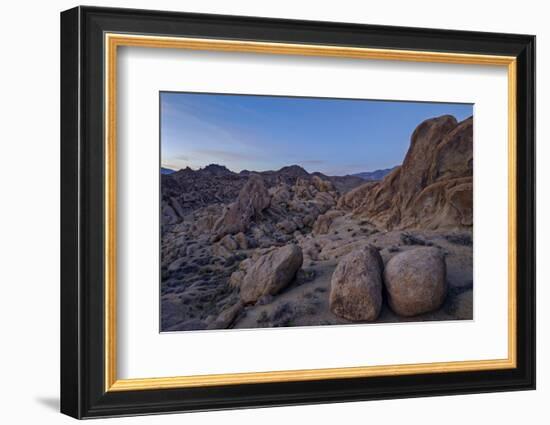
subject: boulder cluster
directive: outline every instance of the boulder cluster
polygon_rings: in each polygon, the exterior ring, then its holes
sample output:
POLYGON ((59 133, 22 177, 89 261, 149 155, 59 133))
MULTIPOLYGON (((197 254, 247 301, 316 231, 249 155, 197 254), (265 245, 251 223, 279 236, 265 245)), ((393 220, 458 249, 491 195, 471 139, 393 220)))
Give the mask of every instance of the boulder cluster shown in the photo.
MULTIPOLYGON (((376 321, 381 311, 385 292, 389 306, 398 316, 409 317, 430 312, 439 309, 445 300, 447 294, 446 265, 444 256, 440 249, 433 247, 419 247, 402 252, 392 257, 385 266, 379 251, 370 244, 349 252, 341 258, 332 274, 329 299, 330 310, 336 315, 350 321, 376 321)), ((278 295, 292 283, 303 264, 303 256, 301 248, 293 243, 282 247, 265 250, 255 258, 250 258, 240 263, 239 269, 231 275, 230 284, 239 290, 242 305, 253 304, 265 298, 278 295)))
POLYGON ((419 320, 437 320, 441 318, 472 317, 472 118, 459 122, 450 115, 425 120, 415 129, 404 162, 379 180, 366 181, 354 176, 329 177, 320 173, 309 173, 299 166, 288 166, 276 171, 243 171, 236 173, 220 165, 211 165, 199 170, 184 169, 162 177, 161 225, 161 330, 215 329, 296 323, 303 325, 402 320, 432 312, 419 320))
POLYGON ((382 307, 384 286, 386 291, 390 308, 398 315, 408 317, 434 311, 441 307, 447 294, 446 267, 444 256, 439 249, 432 247, 417 248, 400 253, 391 258, 385 267, 378 250, 371 246, 353 251, 341 259, 332 276, 330 298, 330 309, 334 314, 352 321, 373 321, 377 319, 382 307))
POLYGON ((333 179, 320 175, 311 175, 299 167, 286 167, 278 172, 253 173, 249 172, 236 174, 220 166, 209 166, 202 170, 191 172, 183 170, 162 178, 176 180, 163 192, 162 265, 163 327, 167 329, 227 327, 236 319, 243 306, 279 293, 293 281, 303 262, 302 250, 296 242, 296 235, 310 233, 319 217, 335 206, 339 196, 337 184, 352 184, 353 179, 333 179), (204 188, 204 194, 195 194, 191 197, 199 206, 187 210, 180 201, 188 195, 184 193, 177 197, 173 186, 187 187, 188 179, 204 188), (226 182, 233 201, 216 203, 216 199, 225 200, 222 190, 226 182), (213 184, 219 184, 220 188, 214 190, 213 184))

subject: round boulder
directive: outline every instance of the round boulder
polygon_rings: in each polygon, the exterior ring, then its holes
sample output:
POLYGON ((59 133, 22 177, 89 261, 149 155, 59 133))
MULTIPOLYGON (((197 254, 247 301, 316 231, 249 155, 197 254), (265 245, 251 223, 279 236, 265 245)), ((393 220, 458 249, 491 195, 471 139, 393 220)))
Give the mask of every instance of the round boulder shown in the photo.
POLYGON ((446 265, 443 253, 436 247, 423 247, 402 252, 392 257, 386 265, 384 273, 384 280, 388 295, 388 302, 392 310, 400 316, 412 316, 433 311, 441 307, 447 294, 446 271, 446 265))
POLYGON ((382 272, 383 262, 377 249, 369 245, 351 252, 340 260, 332 276, 329 302, 330 310, 338 316, 353 321, 372 321, 376 320, 380 312, 382 304, 382 272))

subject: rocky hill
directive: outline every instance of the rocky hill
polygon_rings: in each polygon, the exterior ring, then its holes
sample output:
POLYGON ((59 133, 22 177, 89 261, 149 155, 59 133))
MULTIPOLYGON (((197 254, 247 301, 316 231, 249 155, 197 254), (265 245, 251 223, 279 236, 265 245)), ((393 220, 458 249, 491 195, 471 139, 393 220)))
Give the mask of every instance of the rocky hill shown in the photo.
POLYGON ((396 168, 381 181, 377 183, 367 183, 348 193, 340 203, 341 206, 352 210, 355 216, 368 218, 372 222, 385 229, 407 229, 411 228, 442 229, 468 228, 472 226, 473 182, 473 119, 469 118, 459 123, 454 117, 448 115, 426 120, 418 126, 411 137, 411 144, 402 165, 396 168))
POLYGON ((182 220, 188 212, 217 203, 227 203, 236 199, 240 191, 252 175, 259 175, 267 189, 279 185, 294 185, 300 179, 309 180, 316 176, 333 184, 338 196, 363 183, 361 178, 354 176, 327 176, 318 172, 310 174, 300 166, 294 165, 284 167, 276 171, 255 172, 244 170, 239 173, 232 172, 223 165, 211 164, 201 169, 195 170, 187 168, 171 173, 162 173, 161 178, 162 196, 162 224, 167 225, 174 224, 182 220))

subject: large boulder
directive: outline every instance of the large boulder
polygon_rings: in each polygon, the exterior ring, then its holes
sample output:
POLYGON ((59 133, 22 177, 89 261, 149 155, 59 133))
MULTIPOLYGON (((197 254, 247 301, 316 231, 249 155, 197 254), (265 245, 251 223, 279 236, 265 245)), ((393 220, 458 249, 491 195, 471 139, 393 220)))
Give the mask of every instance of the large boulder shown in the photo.
POLYGON ((260 298, 265 295, 275 295, 289 285, 302 265, 303 261, 302 251, 300 247, 294 244, 290 244, 268 252, 257 259, 254 264, 247 268, 246 275, 240 285, 240 292, 241 300, 245 303, 254 303, 260 298))
POLYGON ((424 121, 416 128, 411 137, 411 143, 402 165, 396 168, 380 182, 360 187, 339 199, 339 206, 351 208, 356 216, 365 217, 375 224, 388 230, 409 228, 442 229, 468 228, 472 226, 473 180, 473 117, 459 122, 449 114, 424 121))
POLYGON ((371 246, 353 251, 340 260, 332 276, 329 302, 330 310, 336 315, 352 321, 372 321, 376 320, 380 312, 382 304, 382 274, 383 262, 377 249, 371 246))
POLYGON ((445 259, 440 249, 433 247, 421 247, 399 253, 390 259, 386 265, 384 272, 384 282, 387 290, 389 307, 399 316, 412 316, 436 310, 442 306, 447 294, 446 269, 445 259))
POLYGON ((323 213, 327 211, 331 208, 336 205, 336 198, 329 192, 317 192, 314 197, 313 201, 316 205, 321 213, 323 213))
POLYGON ((257 216, 270 205, 270 196, 262 178, 258 175, 252 174, 247 182, 240 191, 236 201, 229 205, 217 222, 213 226, 214 240, 217 240, 228 234, 235 234, 241 232, 246 232, 252 219, 257 216))

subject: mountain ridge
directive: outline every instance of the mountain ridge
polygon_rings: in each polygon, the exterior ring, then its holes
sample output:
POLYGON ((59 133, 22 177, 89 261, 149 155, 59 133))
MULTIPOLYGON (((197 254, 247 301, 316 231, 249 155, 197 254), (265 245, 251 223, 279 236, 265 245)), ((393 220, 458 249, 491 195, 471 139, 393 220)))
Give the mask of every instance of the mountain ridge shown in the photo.
POLYGON ((327 176, 319 172, 309 173, 303 168, 295 164, 283 167, 278 170, 258 171, 243 170, 237 173, 220 164, 210 164, 195 171, 189 167, 170 173, 162 173, 163 200, 175 210, 180 216, 186 211, 193 210, 217 202, 228 202, 236 198, 240 190, 253 175, 260 175, 268 188, 281 184, 293 185, 301 179, 310 180, 317 177, 332 183, 337 191, 342 194, 364 183, 364 180, 356 176, 327 176))

